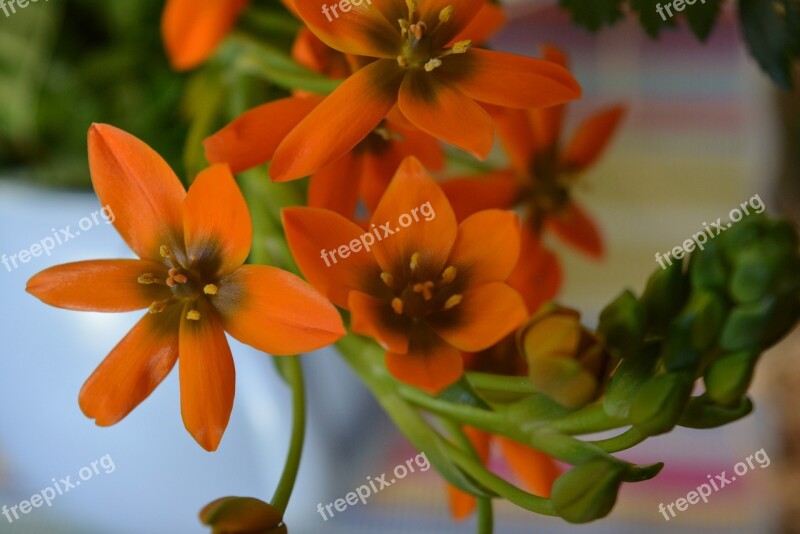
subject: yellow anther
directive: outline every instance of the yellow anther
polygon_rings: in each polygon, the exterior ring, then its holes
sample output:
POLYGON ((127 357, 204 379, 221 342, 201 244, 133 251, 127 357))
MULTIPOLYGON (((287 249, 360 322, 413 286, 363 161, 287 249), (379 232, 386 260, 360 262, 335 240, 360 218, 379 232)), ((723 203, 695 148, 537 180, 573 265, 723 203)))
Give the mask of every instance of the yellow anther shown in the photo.
POLYGON ((158 281, 153 273, 146 273, 139 276, 137 280, 139 284, 149 285, 159 283, 159 279, 158 281))
POLYGON ((404 56, 400 55, 398 56, 397 57, 397 61, 399 66, 404 68, 409 66, 409 62, 407 58, 404 56))
POLYGON ((416 293, 422 293, 423 299, 427 301, 432 299, 432 294, 431 290, 434 286, 434 283, 431 281, 427 281, 422 283, 418 283, 413 286, 413 291, 416 293))
POLYGON ((457 54, 462 54, 467 52, 470 48, 472 44, 472 40, 464 40, 454 43, 451 49, 452 53, 457 54))
POLYGON ((187 313, 186 319, 194 321, 199 321, 201 317, 201 315, 199 311, 195 310, 192 310, 187 313))
POLYGON ((389 287, 392 287, 394 282, 394 278, 393 277, 390 273, 383 272, 379 275, 384 284, 389 287))
POLYGON ((166 301, 155 301, 149 306, 148 311, 151 314, 155 314, 163 312, 166 306, 166 301))
POLYGON ((409 19, 412 19, 414 14, 415 13, 417 9, 417 5, 416 0, 406 0, 406 4, 408 9, 409 15, 409 19))
POLYGON ((403 311, 403 302, 400 298, 396 297, 391 301, 391 305, 394 312, 399 315, 402 315, 403 311))
POLYGON ((442 61, 440 59, 436 58, 431 58, 426 64, 425 62, 424 68, 426 72, 431 72, 438 67, 442 65, 442 61))
POLYGON ((426 30, 427 30, 427 26, 424 22, 420 21, 419 23, 413 24, 409 27, 410 32, 414 34, 414 36, 417 40, 421 40, 424 35, 426 30))
POLYGON ((169 257, 171 256, 171 252, 169 248, 165 245, 161 245, 160 250, 160 255, 165 258, 169 257))
POLYGON ((176 283, 181 284, 185 284, 188 282, 188 278, 186 275, 182 274, 177 274, 173 276, 173 279, 176 283))
POLYGON ((173 288, 174 287, 176 283, 173 277, 169 277, 166 281, 166 285, 171 288, 173 288))
POLYGON ((443 271, 441 276, 442 282, 446 284, 451 283, 455 279, 457 272, 456 266, 449 266, 443 271))
POLYGON ((419 252, 414 252, 411 257, 410 262, 410 267, 411 271, 415 271, 419 266, 421 261, 421 256, 419 252))
POLYGON ((444 306, 444 310, 449 310, 461 303, 463 297, 459 294, 455 294, 448 298, 444 306))
POLYGON ((451 19, 454 9, 452 5, 448 5, 440 11, 439 16, 439 21, 443 23, 447 22, 451 19))
POLYGON ((218 286, 214 284, 207 284, 204 288, 203 290, 205 295, 217 295, 219 290, 218 286))

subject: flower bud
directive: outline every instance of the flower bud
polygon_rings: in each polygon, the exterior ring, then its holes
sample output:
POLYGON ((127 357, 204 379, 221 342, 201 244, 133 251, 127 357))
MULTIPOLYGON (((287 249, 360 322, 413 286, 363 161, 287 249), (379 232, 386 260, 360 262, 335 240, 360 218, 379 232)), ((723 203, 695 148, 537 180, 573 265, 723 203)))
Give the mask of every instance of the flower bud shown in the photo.
POLYGON ((200 513, 200 519, 203 524, 212 527, 212 534, 249 534, 257 532, 263 534, 284 534, 288 532, 281 513, 271 505, 257 499, 248 497, 224 497, 207 504, 200 513))
POLYGON ((606 516, 614 506, 625 471, 625 466, 597 457, 579 465, 559 477, 554 483, 551 494, 551 498, 554 509, 559 516, 572 523, 586 523, 606 516))

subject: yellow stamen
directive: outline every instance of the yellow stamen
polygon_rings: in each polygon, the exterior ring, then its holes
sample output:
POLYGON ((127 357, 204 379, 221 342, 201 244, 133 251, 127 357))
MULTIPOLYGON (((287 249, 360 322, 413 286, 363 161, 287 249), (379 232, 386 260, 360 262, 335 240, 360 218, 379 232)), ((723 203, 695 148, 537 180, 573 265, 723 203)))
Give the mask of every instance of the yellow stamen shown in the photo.
POLYGON ((156 276, 152 273, 146 273, 139 276, 137 280, 139 284, 148 285, 155 284, 161 282, 154 277, 156 276))
POLYGON ((455 43, 451 49, 452 53, 457 54, 461 54, 465 53, 469 50, 472 45, 472 40, 463 40, 455 43))
POLYGON ((160 255, 164 258, 170 257, 171 256, 171 252, 169 248, 165 245, 160 246, 160 255))
POLYGON ((182 274, 176 274, 173 278, 176 283, 181 284, 185 284, 189 281, 188 280, 187 276, 182 274))
POLYGON ((400 298, 396 297, 392 299, 391 305, 393 310, 396 314, 401 315, 402 315, 403 311, 403 302, 400 298))
POLYGON ((442 61, 440 59, 436 58, 431 58, 426 64, 425 62, 424 68, 426 72, 431 72, 438 67, 442 65, 442 61))
POLYGON ((173 288, 174 287, 176 283, 173 277, 171 277, 166 280, 166 285, 171 288, 173 288))
POLYGON ((404 68, 409 66, 410 64, 406 57, 405 57, 401 55, 397 57, 397 61, 399 66, 404 68))
POLYGON ((434 283, 430 281, 427 281, 423 283, 418 283, 413 286, 413 291, 416 293, 422 293, 423 297, 425 301, 431 300, 432 296, 431 290, 434 286, 434 283))
POLYGON ((422 39, 427 29, 427 25, 421 21, 417 23, 410 25, 409 30, 414 36, 418 40, 422 39))
POLYGON ((195 310, 192 310, 187 313, 186 319, 194 321, 199 321, 201 317, 201 315, 199 311, 195 310))
POLYGON ((406 4, 408 9, 409 15, 409 19, 412 19, 414 14, 415 13, 417 9, 416 0, 406 0, 406 4))
POLYGON ((205 295, 217 295, 219 290, 218 286, 214 284, 207 284, 204 288, 203 290, 205 295))
POLYGON ((419 252, 416 252, 412 254, 410 262, 410 267, 411 271, 415 271, 419 266, 421 260, 421 256, 419 252))
POLYGON ((449 284, 456 278, 457 270, 455 266, 448 266, 442 273, 441 277, 444 284, 449 284))
POLYGON ((444 306, 444 310, 449 310, 461 303, 463 297, 459 294, 455 294, 448 298, 444 306))
POLYGON ((389 287, 392 287, 394 282, 394 278, 393 277, 390 273, 383 272, 379 275, 384 284, 389 287))
POLYGON ((446 23, 451 19, 454 9, 452 5, 448 5, 440 11, 439 16, 439 21, 442 23, 446 23))
POLYGON ((148 311, 151 314, 155 314, 163 312, 166 306, 166 301, 155 301, 149 306, 148 311))

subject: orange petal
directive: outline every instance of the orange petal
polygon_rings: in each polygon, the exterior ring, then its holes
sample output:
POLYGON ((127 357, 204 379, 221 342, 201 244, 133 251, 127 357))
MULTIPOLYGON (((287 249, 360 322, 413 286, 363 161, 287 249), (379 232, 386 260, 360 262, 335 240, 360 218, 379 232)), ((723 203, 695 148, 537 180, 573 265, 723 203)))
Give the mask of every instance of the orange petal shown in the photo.
POLYGON ((479 177, 469 177, 452 179, 440 184, 450 202, 458 220, 462 220, 477 212, 490 209, 509 209, 513 208, 521 192, 521 187, 512 171, 495 171, 479 177))
POLYGON ((618 127, 626 109, 622 106, 616 106, 598 113, 581 125, 565 151, 563 158, 563 165, 572 170, 581 170, 587 168, 595 162, 606 148, 618 127))
POLYGON ((108 356, 92 374, 82 387, 79 397, 79 404, 84 414, 95 421, 98 426, 110 426, 120 421, 152 393, 173 368, 178 356, 178 327, 182 306, 172 306, 161 313, 145 315, 108 356))
POLYGON ((420 20, 426 24, 428 28, 436 28, 431 46, 434 50, 442 47, 463 31, 476 17, 487 0, 425 0, 421 2, 417 2, 420 20), (440 12, 451 5, 453 9, 449 19, 445 22, 440 22, 440 12))
POLYGON ((449 56, 437 70, 453 78, 459 89, 469 97, 482 102, 515 108, 545 107, 559 104, 581 97, 580 85, 566 69, 548 61, 500 52, 477 49, 470 49, 466 54, 449 56))
POLYGON ((433 136, 462 149, 481 159, 485 159, 492 149, 494 137, 494 128, 490 117, 487 112, 471 99, 449 84, 440 83, 435 76, 422 70, 411 70, 406 76, 400 89, 399 106, 404 116, 417 127, 433 136))
POLYGON ((547 218, 547 228, 552 231, 562 239, 591 257, 598 258, 604 256, 604 247, 602 238, 597 229, 596 225, 588 215, 572 201, 561 214, 547 218))
POLYGON ((168 0, 162 16, 162 34, 169 59, 175 70, 187 70, 197 66, 206 60, 214 51, 234 25, 241 12, 248 4, 250 0, 168 0))
POLYGON ((349 295, 349 308, 351 312, 351 328, 352 332, 374 338, 385 349, 397 353, 406 353, 409 349, 409 338, 411 326, 411 320, 406 315, 397 315, 387 302, 357 291, 351 291, 349 295))
POLYGON ((516 291, 504 283, 493 282, 462 293, 462 300, 453 310, 429 316, 428 323, 437 334, 450 344, 466 352, 478 352, 491 346, 516 329, 528 316, 524 301, 516 291), (458 320, 453 320, 454 313, 458 320))
POLYGON ((554 481, 562 473, 553 458, 537 450, 502 436, 497 436, 508 464, 515 473, 525 484, 531 492, 540 497, 549 498, 554 481))
POLYGON ((465 519, 471 515, 475 510, 477 501, 474 496, 459 489, 447 483, 446 490, 447 488, 449 506, 451 515, 455 520, 460 521, 465 519))
POLYGON ((308 194, 308 207, 323 208, 333 211, 351 219, 354 217, 359 198, 359 176, 362 166, 362 159, 351 152, 324 167, 312 175, 309 183, 308 194))
POLYGON ((540 109, 534 109, 529 111, 529 116, 531 127, 533 133, 532 140, 533 153, 540 153, 554 150, 558 145, 564 120, 566 109, 566 105, 559 105, 540 109))
POLYGON ((371 252, 365 250, 363 244, 370 244, 370 233, 365 233, 362 228, 339 214, 326 210, 311 208, 292 207, 282 210, 283 226, 291 252, 305 278, 336 305, 346 309, 348 305, 348 295, 352 289, 372 294, 388 289, 380 280, 380 269, 371 252), (349 247, 354 241, 361 245, 358 252, 353 252, 349 247), (363 234, 364 240, 358 241, 363 234))
POLYGON ((437 393, 459 379, 463 372, 463 362, 459 351, 443 341, 427 327, 421 323, 416 323, 411 335, 411 340, 408 353, 402 354, 386 351, 386 358, 387 370, 398 380, 424 390, 429 393, 437 393))
POLYGON ((234 338, 263 352, 275 355, 285 355, 309 352, 329 345, 345 334, 341 318, 335 307, 309 284, 295 275, 274 267, 257 265, 246 265, 220 280, 218 294, 210 297, 212 303, 221 316, 224 327, 234 338))
POLYGON ((137 255, 144 259, 161 260, 160 247, 165 244, 177 252, 183 248, 182 232, 183 228, 181 206, 186 193, 181 183, 170 167, 157 153, 144 143, 126 132, 105 124, 93 124, 88 132, 89 162, 94 188, 102 204, 112 213, 115 227, 126 242, 137 255))
POLYGON ((271 178, 276 181, 286 181, 309 175, 351 150, 377 126, 396 102, 401 79, 401 73, 394 59, 374 62, 359 70, 345 81, 295 127, 281 143, 275 153, 270 170, 271 178))
POLYGON ((200 315, 200 320, 189 320, 186 315, 191 310, 191 306, 185 306, 180 324, 180 353, 179 362, 181 409, 185 427, 197 442, 207 451, 216 451, 227 426, 232 409, 235 391, 235 370, 232 355, 220 319, 209 305, 200 305, 198 311, 200 315))
POLYGON ((567 55, 560 47, 549 44, 545 44, 541 46, 542 55, 544 59, 557 64, 565 68, 569 68, 569 61, 567 55))
POLYGON ((59 265, 40 272, 28 281, 26 290, 46 304, 61 308, 83 311, 114 312, 124 312, 147 308, 153 302, 171 298, 171 291, 164 284, 139 284, 138 280, 140 276, 150 273, 163 282, 167 279, 167 270, 165 266, 151 261, 139 260, 96 260, 59 265))
POLYGON ((247 204, 227 165, 221 164, 206 168, 196 177, 184 201, 184 227, 187 252, 191 262, 199 266, 202 272, 221 276, 231 272, 243 264, 249 254, 253 237, 253 228, 247 204))
POLYGON ((335 79, 346 78, 350 73, 350 69, 344 55, 326 45, 307 28, 303 26, 298 33, 292 47, 292 57, 300 64, 314 71, 335 79))
POLYGON ((530 175, 535 144, 534 136, 528 110, 513 109, 484 104, 485 109, 489 112, 494 122, 498 137, 513 169, 522 176, 530 175))
POLYGON ((519 262, 510 276, 507 283, 519 292, 525 301, 529 312, 534 313, 546 302, 553 299, 558 293, 563 281, 563 273, 557 257, 553 252, 542 246, 538 237, 528 227, 524 227, 521 236, 521 250, 519 262))
POLYGON ((483 3, 479 12, 459 34, 451 40, 451 44, 463 40, 471 40, 474 44, 479 45, 485 42, 501 28, 505 24, 506 20, 505 12, 500 6, 489 1, 483 3))
POLYGON ((507 279, 517 263, 520 251, 520 224, 517 215, 511 211, 497 210, 484 210, 476 213, 466 218, 458 227, 458 235, 447 263, 456 266, 459 277, 465 277, 473 288, 490 282, 501 282, 507 279))
POLYGON ((400 53, 402 46, 399 26, 396 21, 392 23, 383 16, 379 2, 366 0, 356 2, 350 1, 345 4, 350 7, 346 10, 341 9, 343 2, 334 2, 330 0, 303 0, 294 4, 298 14, 315 35, 329 46, 342 52, 362 56, 389 58, 393 60, 400 53))
POLYGON ((247 111, 222 129, 206 139, 204 143, 206 159, 211 163, 227 163, 235 174, 267 162, 272 159, 275 151, 280 143, 292 129, 322 101, 323 97, 317 96, 293 97, 276 100, 247 111))
POLYGON ((438 277, 445 264, 456 238, 457 226, 455 216, 444 193, 416 158, 408 157, 402 162, 372 218, 372 227, 382 238, 373 248, 375 257, 385 272, 398 275, 397 269, 405 269, 410 263, 411 256, 416 252, 420 252, 422 272, 429 273, 433 277, 438 277), (400 218, 405 215, 413 219, 408 228, 400 228, 400 218))

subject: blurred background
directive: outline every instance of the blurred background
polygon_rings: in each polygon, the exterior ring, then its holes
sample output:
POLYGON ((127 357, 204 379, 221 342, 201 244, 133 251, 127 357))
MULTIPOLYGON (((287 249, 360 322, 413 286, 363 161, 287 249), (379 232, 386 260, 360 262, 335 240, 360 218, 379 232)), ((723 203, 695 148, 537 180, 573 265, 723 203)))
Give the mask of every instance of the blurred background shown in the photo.
MULTIPOLYGON (((509 23, 491 44, 498 49, 537 56, 540 43, 553 43, 567 50, 586 97, 570 107, 567 131, 600 107, 621 102, 629 108, 621 130, 602 160, 584 178, 578 195, 607 237, 608 255, 595 263, 553 242, 565 264, 566 282, 559 301, 584 311, 587 323, 593 326, 600 309, 626 286, 640 292, 656 257, 758 193, 770 213, 798 217, 798 161, 800 157, 800 97, 777 90, 746 54, 734 15, 726 12, 708 42, 701 45, 682 25, 651 42, 632 20, 594 36, 577 27, 550 1, 522 1, 508 5, 509 23)), ((271 496, 283 465, 291 417, 288 391, 266 356, 236 343, 237 394, 231 422, 218 453, 207 454, 195 444, 180 422, 177 371, 122 423, 100 430, 79 411, 77 395, 84 380, 136 320, 138 314, 78 314, 47 307, 24 292, 26 279, 46 267, 75 260, 131 256, 112 226, 102 222, 44 256, 11 270, 0 265, 0 505, 13 506, 103 457, 109 455, 116 466, 10 524, 0 515, 0 533, 201 533, 197 513, 205 503, 223 495, 271 496)), ((100 206, 90 188, 85 137, 91 122, 109 122, 147 141, 184 177, 196 163, 198 147, 184 143, 198 136, 198 80, 214 75, 213 65, 190 75, 171 72, 158 34, 162 2, 63 0, 33 4, 0 22, 0 254, 13 255, 68 225, 76 226, 100 206)), ((604 521, 577 528, 501 504, 496 509, 497 533, 796 532, 800 512, 796 396, 800 375, 796 335, 765 356, 754 387, 756 414, 727 427, 703 432, 681 429, 638 446, 626 457, 644 464, 663 460, 667 466, 657 479, 623 488, 615 511, 604 521), (657 507, 674 501, 762 448, 772 461, 666 522, 657 507)), ((308 373, 310 411, 308 435, 299 481, 286 517, 292 533, 473 533, 474 519, 459 523, 450 520, 443 481, 432 471, 414 474, 325 522, 315 510, 416 455, 345 365, 331 350, 301 357, 308 373)), ((258 27, 257 18, 242 21, 258 27)))

